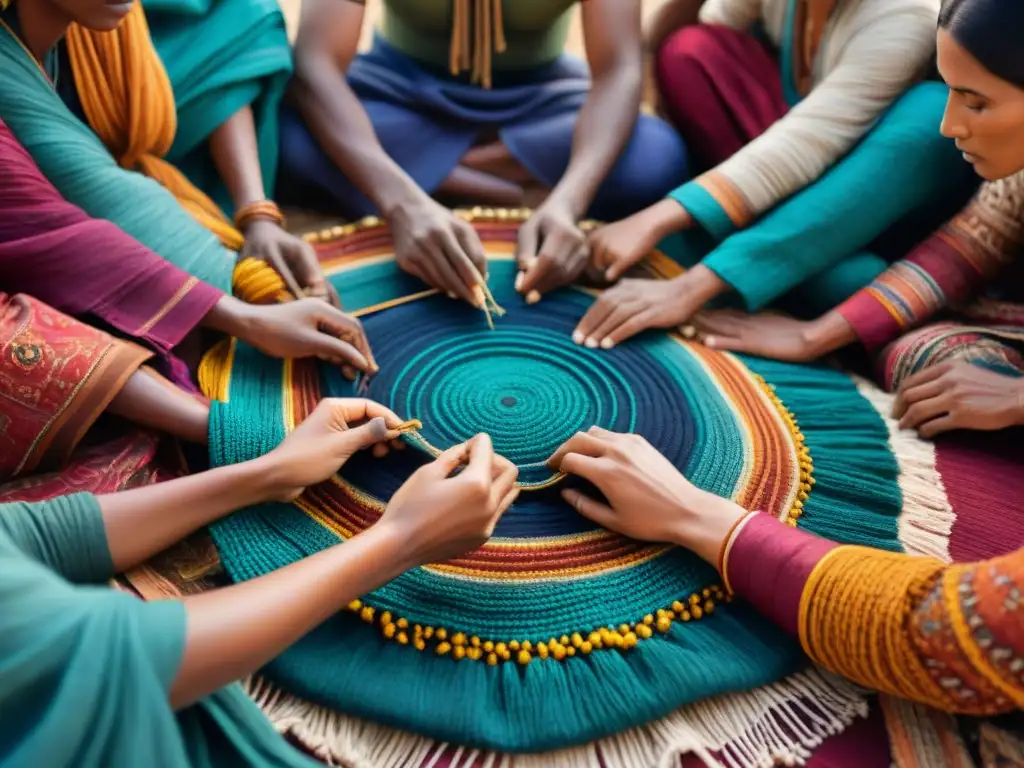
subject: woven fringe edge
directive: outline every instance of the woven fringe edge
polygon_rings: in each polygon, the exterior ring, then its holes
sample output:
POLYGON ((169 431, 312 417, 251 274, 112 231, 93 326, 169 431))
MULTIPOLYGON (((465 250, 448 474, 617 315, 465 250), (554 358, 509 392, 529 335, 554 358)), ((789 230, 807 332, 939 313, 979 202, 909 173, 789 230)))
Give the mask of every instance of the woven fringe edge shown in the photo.
POLYGON ((656 768, 672 768, 682 754, 695 753, 710 768, 768 768, 774 765, 803 765, 821 741, 847 728, 858 717, 867 717, 869 706, 859 689, 832 674, 813 668, 750 692, 725 695, 689 705, 656 722, 578 747, 536 755, 508 754, 458 747, 344 715, 285 693, 269 681, 252 678, 244 683, 246 690, 280 733, 290 736, 325 763, 350 768, 433 768, 446 752, 452 751, 451 768, 656 768))
POLYGON ((943 481, 936 464, 936 450, 933 443, 923 440, 912 430, 900 430, 897 421, 891 417, 895 396, 885 392, 868 380, 854 376, 854 380, 861 395, 872 404, 883 420, 889 432, 890 445, 900 467, 899 483, 903 498, 903 507, 899 521, 899 538, 907 553, 934 557, 948 563, 951 559, 949 542, 956 516, 949 502, 943 481))

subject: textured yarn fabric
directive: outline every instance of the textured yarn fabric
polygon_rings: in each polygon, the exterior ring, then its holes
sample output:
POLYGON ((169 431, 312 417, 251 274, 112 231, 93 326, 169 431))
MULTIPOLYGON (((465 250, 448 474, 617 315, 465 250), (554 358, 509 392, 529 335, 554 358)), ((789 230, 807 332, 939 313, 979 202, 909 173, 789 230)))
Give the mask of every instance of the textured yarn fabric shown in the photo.
POLYGON ((173 88, 177 115, 177 131, 167 157, 231 216, 235 210, 231 198, 209 154, 208 139, 219 126, 245 106, 252 107, 260 164, 266 196, 271 199, 276 181, 279 145, 278 116, 285 89, 292 72, 292 58, 282 11, 276 0, 142 0, 154 45, 164 65, 173 88))
MULTIPOLYGON (((747 607, 724 599, 715 571, 686 550, 635 542, 595 527, 562 502, 555 489, 524 492, 487 545, 456 560, 416 569, 356 602, 291 648, 264 671, 287 692, 331 709, 443 740, 507 751, 541 751, 574 745, 653 721, 686 704, 723 692, 749 690, 795 672, 806 663, 793 642, 747 607)), ((738 359, 659 331, 607 352, 573 346, 570 331, 594 298, 582 289, 565 289, 528 308, 513 291, 515 223, 477 223, 489 255, 491 290, 507 312, 490 331, 482 313, 433 293, 397 268, 389 235, 379 226, 359 230, 319 249, 325 267, 348 309, 361 315, 382 370, 370 385, 369 396, 424 424, 418 439, 443 448, 486 429, 500 452, 518 464, 524 484, 544 484, 551 476, 542 463, 562 440, 592 425, 643 434, 697 485, 839 541, 898 550, 899 470, 883 422, 848 376, 829 369, 738 359)), ((261 505, 238 513, 211 529, 224 564, 235 581, 252 578, 344 540, 373 523, 396 488, 430 456, 412 448, 380 460, 358 455, 332 481, 310 490, 294 504, 261 505)), ((215 359, 222 375, 206 389, 221 398, 211 413, 210 451, 215 466, 242 461, 270 449, 326 395, 353 395, 353 387, 338 371, 315 362, 281 363, 237 342, 215 359)))
POLYGON ((37 63, 8 29, 0 28, 0 66, 4 73, 4 84, 0 91, 0 118, 30 154, 43 173, 65 200, 80 207, 91 217, 111 221, 135 239, 179 268, 223 291, 230 291, 236 255, 224 249, 214 235, 193 218, 159 183, 138 173, 120 168, 100 139, 63 104, 37 63))

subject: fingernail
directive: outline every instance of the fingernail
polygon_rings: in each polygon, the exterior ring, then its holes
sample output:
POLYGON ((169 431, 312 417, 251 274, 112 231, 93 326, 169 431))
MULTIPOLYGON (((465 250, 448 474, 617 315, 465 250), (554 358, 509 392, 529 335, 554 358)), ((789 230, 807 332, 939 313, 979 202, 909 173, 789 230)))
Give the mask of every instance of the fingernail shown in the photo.
POLYGON ((526 303, 531 305, 538 303, 541 299, 541 295, 537 290, 532 290, 527 294, 526 299, 526 303))
POLYGON ((597 340, 593 338, 587 338, 585 341, 585 346, 590 349, 596 349, 599 345, 597 340))
POLYGON ((483 308, 485 300, 484 295, 482 288, 478 285, 473 287, 473 292, 474 306, 478 308, 483 308))
POLYGON ((579 345, 583 344, 585 338, 581 331, 575 331, 572 335, 572 339, 575 344, 579 345))
POLYGON ((514 288, 517 292, 521 290, 522 285, 525 278, 525 272, 518 272, 514 284, 514 288))
POLYGON ((606 271, 605 276, 604 276, 606 281, 611 282, 615 279, 613 271, 610 269, 606 271))
POLYGON ((448 298, 453 299, 453 300, 457 298, 456 294, 454 292, 448 291, 447 294, 448 298))
POLYGON ((716 347, 717 342, 716 338, 712 336, 709 336, 704 338, 704 345, 710 348, 716 347))
POLYGON ((610 338, 604 338, 600 343, 600 347, 605 350, 613 349, 614 345, 614 341, 610 338))
POLYGON ((536 262, 536 258, 529 258, 523 262, 523 270, 528 271, 533 268, 536 262))

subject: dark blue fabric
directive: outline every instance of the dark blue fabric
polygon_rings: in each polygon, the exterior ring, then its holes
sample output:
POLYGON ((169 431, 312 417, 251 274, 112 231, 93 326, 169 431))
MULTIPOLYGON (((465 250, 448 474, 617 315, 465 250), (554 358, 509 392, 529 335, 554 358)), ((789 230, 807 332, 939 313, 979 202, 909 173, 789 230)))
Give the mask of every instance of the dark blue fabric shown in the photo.
MULTIPOLYGON (((568 164, 576 118, 591 85, 585 63, 567 54, 541 67, 511 73, 495 72, 493 88, 487 90, 409 57, 378 37, 371 51, 356 57, 350 68, 347 81, 362 101, 384 150, 425 190, 433 193, 483 132, 496 130, 517 160, 549 188, 559 181, 568 164)), ((687 178, 687 158, 683 142, 669 125, 654 117, 641 115, 630 141, 598 193, 589 215, 614 219, 653 204, 687 178)), ((297 113, 285 108, 281 122, 281 175, 277 199, 308 204, 327 194, 336 209, 351 218, 376 213, 374 205, 359 192, 322 151, 297 113)))
POLYGON ((949 32, 956 41, 993 74, 1024 89, 1024 52, 1020 46, 1024 37, 1024 3, 1019 0, 945 0, 940 11, 939 26, 949 32))

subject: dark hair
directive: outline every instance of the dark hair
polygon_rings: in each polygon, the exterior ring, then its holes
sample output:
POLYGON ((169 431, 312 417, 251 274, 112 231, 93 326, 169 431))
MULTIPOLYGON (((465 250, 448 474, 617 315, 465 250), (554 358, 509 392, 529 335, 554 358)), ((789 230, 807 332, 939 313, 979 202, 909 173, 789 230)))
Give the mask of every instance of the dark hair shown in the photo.
POLYGON ((943 0, 938 19, 939 28, 948 31, 953 38, 987 69, 998 77, 1024 88, 1024 0, 943 0))

